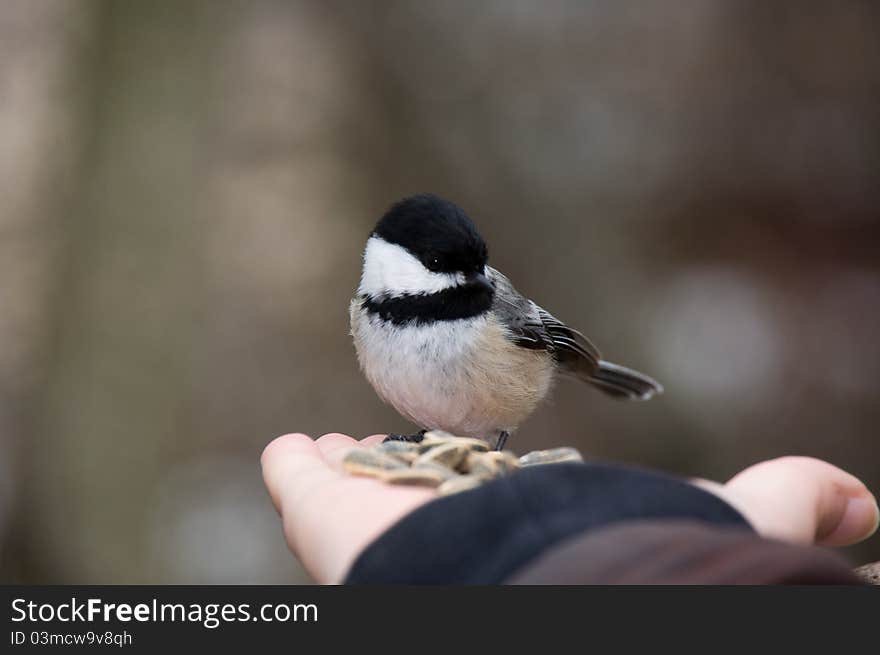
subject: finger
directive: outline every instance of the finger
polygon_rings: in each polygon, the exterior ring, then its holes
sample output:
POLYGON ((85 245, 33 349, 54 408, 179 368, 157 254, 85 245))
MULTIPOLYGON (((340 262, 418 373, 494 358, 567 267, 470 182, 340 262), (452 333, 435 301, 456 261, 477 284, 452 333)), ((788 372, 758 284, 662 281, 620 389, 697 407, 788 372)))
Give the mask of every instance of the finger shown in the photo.
POLYGON ((332 469, 325 460, 317 444, 306 434, 288 434, 275 439, 264 449, 261 459, 264 480, 276 509, 281 513, 296 508, 296 499, 301 497, 316 485, 338 478, 340 474, 332 469))
POLYGON ((353 448, 360 447, 360 442, 349 436, 338 433, 329 433, 322 436, 315 442, 324 459, 333 467, 339 468, 343 457, 353 448))
POLYGON ((875 498, 857 478, 826 462, 808 457, 786 457, 757 464, 741 472, 724 485, 702 482, 701 486, 725 499, 742 512, 759 533, 765 536, 795 543, 834 546, 848 545, 865 539, 876 531, 880 515, 875 498))
POLYGON ((370 447, 381 444, 385 439, 389 435, 385 434, 376 434, 364 438, 359 442, 364 446, 370 447))

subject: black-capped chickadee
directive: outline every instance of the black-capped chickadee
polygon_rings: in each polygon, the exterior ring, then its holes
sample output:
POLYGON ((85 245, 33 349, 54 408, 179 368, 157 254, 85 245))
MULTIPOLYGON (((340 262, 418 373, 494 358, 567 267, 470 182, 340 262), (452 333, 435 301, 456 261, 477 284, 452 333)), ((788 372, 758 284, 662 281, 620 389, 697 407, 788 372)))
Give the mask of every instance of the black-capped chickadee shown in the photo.
MULTIPOLYGON (((557 373, 569 374, 617 398, 645 400, 662 391, 661 385, 646 375, 606 361, 587 338, 517 292, 505 275, 487 265, 487 246, 466 214, 457 205, 427 193, 399 201, 379 220, 366 244, 361 282, 350 306, 351 331, 361 368, 379 396, 410 421, 427 430, 439 429, 455 435, 497 440, 496 449, 502 449, 509 433, 528 417, 547 394, 557 373)), ((418 436, 397 438, 418 440, 418 436)))

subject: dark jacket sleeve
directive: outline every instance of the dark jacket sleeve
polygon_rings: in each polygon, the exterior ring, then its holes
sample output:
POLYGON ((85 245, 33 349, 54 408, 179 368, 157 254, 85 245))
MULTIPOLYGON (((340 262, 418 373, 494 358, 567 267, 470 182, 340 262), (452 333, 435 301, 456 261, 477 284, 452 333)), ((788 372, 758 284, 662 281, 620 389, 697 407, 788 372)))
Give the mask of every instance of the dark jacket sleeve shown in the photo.
MULTIPOLYGON (((783 566, 786 555, 779 548, 796 548, 760 539, 737 511, 716 496, 676 478, 644 470, 604 464, 563 464, 528 468, 468 492, 432 501, 399 521, 363 551, 347 575, 345 583, 418 584, 492 584, 506 582, 541 583, 619 581, 634 583, 662 580, 667 583, 681 582, 792 581, 791 569, 783 566), (676 565, 662 571, 634 567, 635 575, 624 575, 634 563, 655 561, 657 552, 671 553, 676 565), (747 552, 749 566, 763 566, 762 573, 741 571, 734 566, 747 552), (726 569, 712 573, 707 566, 716 553, 723 556, 726 569), (624 529, 638 525, 652 529, 633 532, 624 529), (604 552, 606 558, 591 559, 604 552), (623 559, 612 559, 617 552, 623 559)), ((818 578, 851 583, 846 565, 835 558, 818 578)), ((805 576, 811 562, 820 568, 831 556, 816 549, 799 549, 820 554, 820 560, 803 560, 805 576)))

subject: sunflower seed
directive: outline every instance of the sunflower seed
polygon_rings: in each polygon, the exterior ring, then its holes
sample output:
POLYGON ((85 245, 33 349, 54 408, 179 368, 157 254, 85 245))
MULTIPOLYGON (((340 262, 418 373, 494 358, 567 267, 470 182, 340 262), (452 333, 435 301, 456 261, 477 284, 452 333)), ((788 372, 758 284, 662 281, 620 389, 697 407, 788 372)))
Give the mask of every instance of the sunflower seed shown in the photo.
POLYGON ((447 480, 440 485, 437 489, 438 494, 443 495, 450 495, 455 494, 473 489, 481 485, 485 480, 473 475, 458 475, 447 480))
POLYGON ((394 441, 389 441, 383 443, 376 447, 377 451, 395 458, 403 462, 408 465, 413 463, 418 457, 421 451, 420 444, 410 442, 394 441))
POLYGON ((342 463, 343 468, 351 474, 385 479, 384 478, 388 471, 407 468, 406 463, 373 449, 354 449, 344 456, 342 463))
POLYGON ((519 463, 515 456, 507 452, 491 451, 486 453, 472 452, 468 455, 465 463, 462 467, 462 472, 472 474, 478 477, 491 479, 505 473, 511 472, 519 467, 519 463))
POLYGON ((528 466, 568 462, 583 462, 583 457, 576 449, 568 447, 561 447, 545 450, 541 450, 533 451, 524 455, 519 458, 519 464, 522 466, 528 466))
POLYGON ((414 461, 414 467, 424 463, 431 462, 442 465, 450 469, 455 469, 464 459, 471 452, 467 446, 454 442, 434 446, 422 454, 414 461))
POLYGON ((490 445, 484 440, 466 437, 458 437, 442 431, 434 430, 426 433, 419 445, 422 447, 423 452, 431 448, 441 445, 453 443, 459 444, 471 450, 482 451, 487 451, 490 445))
POLYGON ((422 467, 420 468, 410 468, 385 472, 382 479, 391 484, 419 486, 434 487, 440 486, 447 479, 442 472, 428 468, 422 467))

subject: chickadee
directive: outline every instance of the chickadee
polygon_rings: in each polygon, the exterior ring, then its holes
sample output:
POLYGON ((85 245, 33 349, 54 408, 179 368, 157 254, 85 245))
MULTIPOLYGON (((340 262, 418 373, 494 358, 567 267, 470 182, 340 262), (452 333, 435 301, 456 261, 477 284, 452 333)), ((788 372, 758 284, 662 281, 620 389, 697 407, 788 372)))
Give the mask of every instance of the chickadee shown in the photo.
MULTIPOLYGON (((451 202, 426 193, 398 201, 377 223, 366 244, 361 282, 350 306, 351 330, 361 369, 380 397, 418 427, 489 440, 497 438, 496 449, 502 450, 509 433, 528 417, 547 394, 557 373, 573 376, 616 398, 645 400, 663 391, 661 385, 646 375, 601 359, 600 352, 587 338, 517 292, 507 277, 487 264, 487 246, 464 211, 451 202)), ((418 436, 395 438, 418 441, 418 436)))

